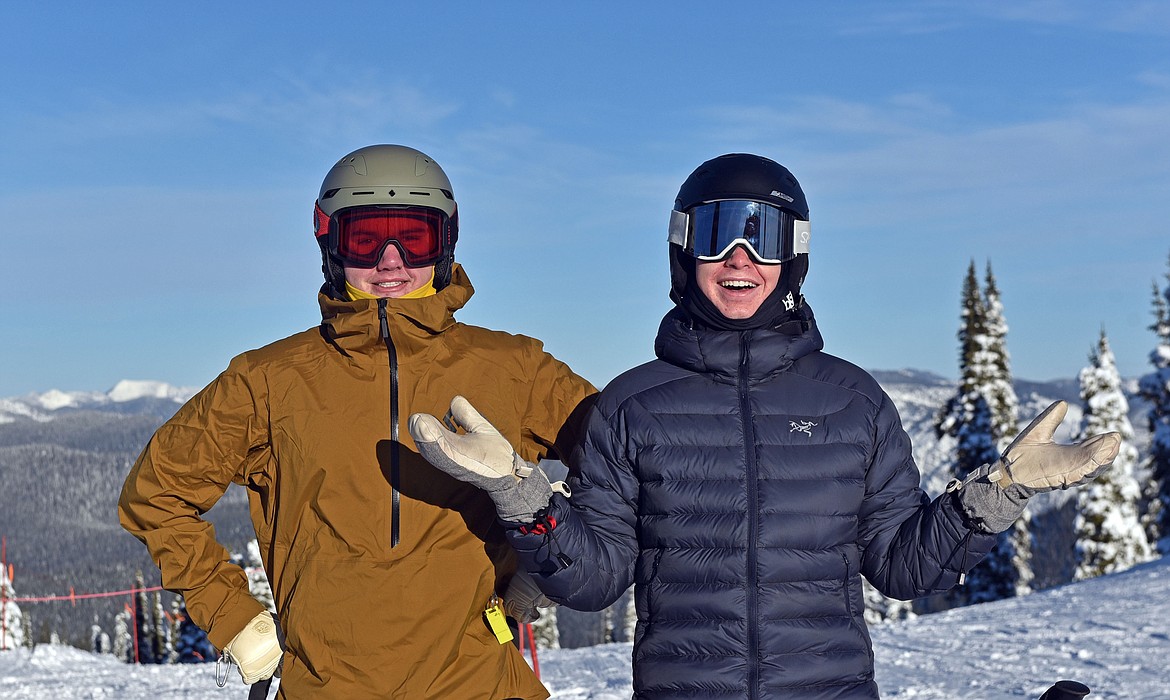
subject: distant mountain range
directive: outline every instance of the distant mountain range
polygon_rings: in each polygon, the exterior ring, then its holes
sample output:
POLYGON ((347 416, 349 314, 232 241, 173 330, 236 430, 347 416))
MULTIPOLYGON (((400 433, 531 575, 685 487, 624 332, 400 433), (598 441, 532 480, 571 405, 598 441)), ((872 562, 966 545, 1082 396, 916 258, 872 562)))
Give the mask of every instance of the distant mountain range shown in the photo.
POLYGON ((179 407, 197 392, 198 388, 176 387, 159 381, 122 380, 107 392, 69 392, 53 389, 39 394, 35 393, 13 398, 0 398, 0 425, 28 420, 46 422, 60 416, 83 411, 97 411, 131 415, 150 415, 165 419, 170 417, 179 407))
MULTIPOLYGON (((193 388, 177 387, 160 382, 126 380, 104 393, 53 391, 0 400, 0 534, 7 538, 7 559, 14 564, 14 583, 18 596, 58 595, 127 589, 140 568, 150 586, 159 584, 159 574, 143 546, 118 526, 115 504, 127 472, 153 432, 198 390, 193 388)), ((934 438, 933 421, 940 407, 955 389, 954 382, 928 372, 903 370, 872 372, 899 408, 928 492, 938 494, 949 479, 950 446, 934 438)), ((33 617, 33 636, 46 638, 52 630, 69 642, 85 647, 94 619, 109 632, 114 614, 121 610, 126 598, 109 598, 66 603, 25 604, 24 609, 33 617)), ((1037 554, 1037 583, 1042 587, 1067 581, 1070 573, 1060 536, 1072 524, 1065 494, 1032 506, 1037 528, 1053 530, 1058 543, 1037 554)), ((1056 439, 1067 441, 1079 425, 1081 414, 1076 380, 1041 382, 1015 381, 1024 423, 1057 398, 1070 401, 1070 413, 1056 439)), ((242 552, 253 537, 244 490, 233 486, 207 516, 215 525, 218 539, 233 552, 242 552)), ((1138 450, 1144 452, 1149 441, 1144 418, 1146 406, 1128 391, 1138 450)))

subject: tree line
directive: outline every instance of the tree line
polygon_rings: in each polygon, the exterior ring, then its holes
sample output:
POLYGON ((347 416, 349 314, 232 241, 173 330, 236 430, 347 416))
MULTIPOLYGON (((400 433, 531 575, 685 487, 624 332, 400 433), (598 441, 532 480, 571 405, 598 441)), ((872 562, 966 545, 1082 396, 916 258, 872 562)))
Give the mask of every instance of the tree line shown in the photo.
MULTIPOLYGON (((1078 377, 1083 420, 1073 435, 1074 441, 1114 430, 1122 436, 1122 445, 1113 467, 1092 483, 1079 489, 1064 504, 1073 511, 1073 581, 1121 571, 1170 552, 1170 262, 1168 258, 1165 287, 1153 284, 1152 322, 1149 328, 1156 338, 1148 359, 1153 369, 1138 380, 1138 394, 1150 404, 1146 417, 1151 438, 1147 454, 1139 455, 1119 372, 1104 326, 1078 377)), ((961 480, 982 465, 996 461, 1019 432, 1019 401, 1013 389, 1004 309, 990 261, 981 286, 973 260, 962 283, 959 333, 959 380, 954 394, 944 403, 934 422, 936 437, 951 449, 953 478, 961 480)), ((927 611, 1006 598, 1030 593, 1033 584, 1032 553, 1036 540, 1030 517, 1026 515, 1000 535, 995 549, 969 573, 966 583, 939 599, 923 604, 927 611)), ((914 612, 913 606, 884 599, 875 591, 868 591, 874 619, 900 618, 914 612)))

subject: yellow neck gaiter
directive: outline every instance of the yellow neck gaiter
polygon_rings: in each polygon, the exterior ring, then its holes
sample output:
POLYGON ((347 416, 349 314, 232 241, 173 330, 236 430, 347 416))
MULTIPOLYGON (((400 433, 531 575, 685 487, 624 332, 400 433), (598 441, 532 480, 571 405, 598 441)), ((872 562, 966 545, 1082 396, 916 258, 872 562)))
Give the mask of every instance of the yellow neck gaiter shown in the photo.
MULTIPOLYGON (((398 299, 411 299, 422 298, 434 295, 438 292, 434 287, 434 269, 432 266, 430 277, 426 283, 417 289, 410 292, 400 297, 394 297, 398 299)), ((366 299, 375 300, 381 298, 377 296, 358 289, 350 284, 346 279, 346 289, 350 300, 366 299)))

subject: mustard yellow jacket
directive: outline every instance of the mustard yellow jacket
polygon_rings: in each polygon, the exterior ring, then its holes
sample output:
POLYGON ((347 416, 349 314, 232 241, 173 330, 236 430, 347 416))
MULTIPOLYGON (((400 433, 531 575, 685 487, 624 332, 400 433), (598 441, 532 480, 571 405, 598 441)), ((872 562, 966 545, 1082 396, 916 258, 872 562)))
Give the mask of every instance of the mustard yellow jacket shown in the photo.
POLYGON ((234 481, 248 489, 250 511, 287 643, 279 694, 286 698, 545 698, 548 694, 511 643, 501 645, 484 623, 483 613, 494 591, 502 593, 516 563, 486 495, 437 471, 420 457, 404 425, 414 411, 443 416, 453 395, 464 394, 530 462, 567 454, 579 431, 582 417, 596 390, 532 339, 458 323, 453 315, 475 291, 461 267, 455 266, 451 285, 426 299, 337 301, 321 294, 322 325, 236 357, 221 375, 186 404, 152 438, 127 477, 118 506, 122 525, 146 544, 162 573, 163 586, 184 596, 190 615, 221 649, 263 608, 249 594, 246 579, 202 517, 234 481))

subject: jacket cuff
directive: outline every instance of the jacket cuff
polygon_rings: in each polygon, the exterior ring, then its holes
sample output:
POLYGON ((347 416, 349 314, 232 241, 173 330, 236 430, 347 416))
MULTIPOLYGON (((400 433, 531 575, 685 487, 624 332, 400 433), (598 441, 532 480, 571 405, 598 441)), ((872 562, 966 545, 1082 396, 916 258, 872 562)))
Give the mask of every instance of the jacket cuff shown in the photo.
POLYGON ((211 623, 210 628, 207 632, 208 639, 217 650, 221 650, 231 642, 249 623, 256 615, 266 610, 265 606, 250 595, 240 596, 240 602, 211 623))

